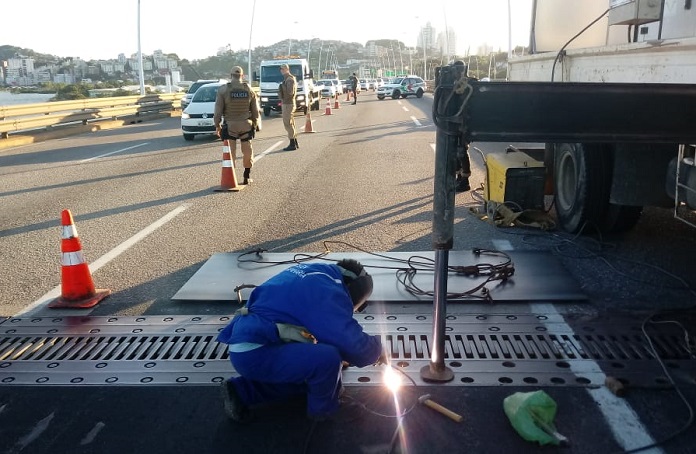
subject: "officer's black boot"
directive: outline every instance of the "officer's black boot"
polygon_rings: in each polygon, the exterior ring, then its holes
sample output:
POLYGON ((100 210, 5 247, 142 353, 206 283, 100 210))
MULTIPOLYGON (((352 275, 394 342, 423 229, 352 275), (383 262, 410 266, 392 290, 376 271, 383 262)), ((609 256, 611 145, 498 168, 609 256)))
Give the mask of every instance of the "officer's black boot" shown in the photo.
POLYGON ((298 149, 295 143, 295 139, 290 139, 289 145, 282 150, 286 151, 290 151, 298 149))
POLYGON ((300 148, 298 142, 296 138, 294 139, 293 140, 294 144, 297 150, 298 149, 300 148))
POLYGON ((248 185, 254 181, 250 178, 250 168, 245 168, 243 175, 243 185, 248 185))

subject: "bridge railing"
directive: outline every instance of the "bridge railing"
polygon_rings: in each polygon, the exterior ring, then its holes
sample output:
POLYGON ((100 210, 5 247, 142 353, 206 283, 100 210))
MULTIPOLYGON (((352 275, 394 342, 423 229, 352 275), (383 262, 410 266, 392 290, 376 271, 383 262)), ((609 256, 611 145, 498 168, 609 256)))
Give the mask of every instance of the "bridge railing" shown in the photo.
POLYGON ((142 96, 131 96, 87 99, 79 100, 5 106, 0 106, 0 138, 7 139, 12 134, 21 133, 69 125, 93 123, 108 120, 114 120, 125 117, 139 117, 168 111, 179 110, 181 106, 182 93, 169 93, 165 94, 153 94, 142 96))

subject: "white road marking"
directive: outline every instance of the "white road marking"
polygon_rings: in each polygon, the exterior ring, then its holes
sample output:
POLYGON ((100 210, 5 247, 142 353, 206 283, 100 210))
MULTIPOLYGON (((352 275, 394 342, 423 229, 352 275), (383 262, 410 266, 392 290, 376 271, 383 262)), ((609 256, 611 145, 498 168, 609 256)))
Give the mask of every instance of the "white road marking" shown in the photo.
POLYGON ((411 116, 412 121, 417 125, 415 126, 422 126, 422 125, 418 119, 417 119, 413 116, 411 116))
POLYGON ((495 249, 501 251, 510 251, 514 250, 514 248, 509 240, 499 239, 493 239, 492 242, 495 249))
POLYGON ((55 413, 51 413, 50 415, 38 422, 31 432, 23 437, 16 443, 14 447, 10 452, 19 452, 21 451, 34 441, 47 429, 55 415, 55 413))
POLYGON ((80 445, 83 446, 92 443, 100 431, 105 427, 104 423, 100 421, 96 424, 84 438, 80 441, 80 445))
MULTIPOLYGON (((650 436, 647 429, 641 422, 639 417, 625 400, 613 394, 603 385, 595 389, 586 388, 587 392, 597 405, 596 407, 603 415, 617 443, 625 450, 629 450, 652 444, 656 441, 650 436)), ((602 380, 606 378, 600 367, 594 360, 584 360, 579 362, 569 361, 571 371, 578 376, 586 375, 590 371, 598 373, 602 380)), ((553 316, 560 315, 553 304, 535 303, 529 306, 532 313, 553 316)), ((549 334, 554 334, 553 325, 560 327, 564 335, 574 332, 566 323, 554 323, 547 326, 549 334)), ((655 448, 645 452, 656 454, 665 452, 661 449, 655 448)))
POLYGON ((403 106, 402 105, 402 109, 406 112, 409 112, 409 109, 407 107, 403 106))
MULTIPOLYGON (((102 256, 89 265, 90 272, 93 273, 106 264, 149 235, 188 208, 189 204, 185 204, 178 207, 137 233, 102 256)), ((48 303, 61 295, 61 286, 60 284, 15 315, 15 317, 30 315, 34 310, 48 303)))
MULTIPOLYGON (((587 392, 594 401, 607 422, 616 442, 625 450, 629 450, 653 444, 655 440, 651 437, 639 417, 625 400, 613 394, 604 386, 594 389, 586 388, 587 392)), ((603 382, 606 377, 599 364, 592 360, 570 361, 570 370, 579 377, 586 377, 591 375, 593 380, 599 379, 603 382)), ((529 305, 532 314, 543 314, 554 320, 562 319, 563 315, 558 312, 553 304, 541 303, 533 303, 529 305)), ((549 334, 567 335, 574 332, 570 326, 563 322, 556 322, 546 325, 549 334), (560 333, 554 333, 553 327, 558 327, 560 333)), ((501 250, 511 251, 515 249, 508 240, 492 240, 494 246, 501 250)), ((645 451, 653 454, 664 453, 662 449, 655 448, 645 451)))
POLYGON ((274 144, 258 155, 254 157, 255 162, 261 159, 269 153, 279 146, 284 143, 283 141, 279 141, 274 144))
POLYGON ((149 144, 149 142, 145 142, 147 143, 143 143, 122 149, 118 150, 108 153, 100 155, 90 158, 79 161, 81 163, 88 162, 93 160, 111 155, 144 146, 149 144))
POLYGON ((430 143, 431 149, 432 147, 433 152, 436 152, 436 144, 434 143, 430 143))

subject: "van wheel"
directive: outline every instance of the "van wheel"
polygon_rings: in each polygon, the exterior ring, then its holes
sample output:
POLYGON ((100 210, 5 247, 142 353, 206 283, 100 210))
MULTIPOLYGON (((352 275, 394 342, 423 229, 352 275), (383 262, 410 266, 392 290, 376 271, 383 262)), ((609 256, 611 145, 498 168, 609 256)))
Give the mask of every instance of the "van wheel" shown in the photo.
POLYGON ((421 90, 419 89, 416 94, 417 99, 418 98, 422 98, 423 96, 423 92, 424 94, 423 90, 421 90))
POLYGON ((184 140, 189 141, 195 140, 194 139, 195 134, 185 134, 184 132, 183 136, 184 140))
POLYGON ((398 99, 401 95, 400 91, 399 90, 395 90, 392 94, 392 99, 398 99))
POLYGON ((384 100, 385 96, 383 95, 379 95, 376 97, 380 100, 384 100))
POLYGON ((271 112, 271 111, 270 107, 265 107, 264 106, 263 111, 265 117, 269 117, 271 112))

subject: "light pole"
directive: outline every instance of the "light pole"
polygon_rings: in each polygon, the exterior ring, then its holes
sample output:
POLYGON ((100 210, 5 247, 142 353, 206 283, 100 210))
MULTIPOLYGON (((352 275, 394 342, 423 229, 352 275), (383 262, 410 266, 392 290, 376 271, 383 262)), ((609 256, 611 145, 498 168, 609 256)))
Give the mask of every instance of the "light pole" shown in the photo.
POLYGON ((255 8, 256 0, 254 0, 252 8, 252 13, 251 20, 249 37, 248 52, 248 72, 247 77, 250 85, 252 83, 251 74, 251 45, 253 26, 255 12, 255 8))
MULTIPOLYGON (((289 37, 288 40, 288 57, 290 56, 291 44, 291 37, 289 37)), ((299 23, 296 21, 294 21, 293 24, 296 25, 299 23)), ((292 32, 291 33, 292 35, 292 32)))
POLYGON ((307 55, 308 65, 311 71, 311 62, 310 58, 311 48, 312 41, 315 39, 317 39, 316 37, 312 37, 309 42, 308 47, 307 55))
POLYGON ((138 13, 137 17, 138 37, 138 49, 139 67, 140 89, 140 95, 144 96, 145 92, 144 81, 144 74, 142 53, 141 44, 141 30, 140 7, 140 0, 138 0, 138 13))

